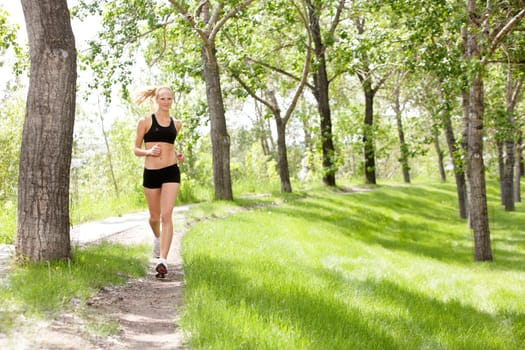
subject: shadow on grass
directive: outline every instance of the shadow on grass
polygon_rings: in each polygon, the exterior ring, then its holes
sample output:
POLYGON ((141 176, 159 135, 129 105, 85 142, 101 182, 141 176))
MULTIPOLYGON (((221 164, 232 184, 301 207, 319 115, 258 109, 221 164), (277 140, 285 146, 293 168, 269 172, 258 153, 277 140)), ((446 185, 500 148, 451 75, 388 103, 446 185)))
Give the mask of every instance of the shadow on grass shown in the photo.
MULTIPOLYGON (((412 254, 426 256, 440 261, 468 265, 473 263, 473 238, 465 220, 460 219, 457 212, 456 195, 452 186, 441 185, 433 187, 418 186, 412 187, 384 187, 371 192, 342 194, 325 192, 311 194, 307 199, 290 203, 274 210, 290 217, 296 217, 308 222, 323 223, 329 233, 331 226, 352 238, 360 240, 368 244, 378 244, 387 249, 407 252, 412 254)), ((506 213, 499 208, 491 210, 493 218, 498 214, 499 221, 491 223, 493 253, 495 261, 490 267, 495 269, 525 271, 525 264, 516 262, 525 262, 525 251, 518 248, 525 242, 525 232, 519 228, 525 217, 525 213, 521 212, 506 213), (508 232, 510 227, 516 227, 512 232, 508 232)))
MULTIPOLYGON (((414 349, 418 348, 477 349, 521 349, 525 344, 524 340, 525 315, 504 315, 484 313, 456 301, 442 302, 400 287, 388 280, 349 280, 330 270, 305 266, 276 266, 274 261, 268 261, 273 267, 274 277, 264 275, 264 263, 248 268, 241 262, 201 255, 189 260, 187 275, 187 297, 188 307, 198 307, 201 288, 220 299, 220 307, 227 309, 227 313, 251 316, 244 318, 239 317, 233 326, 226 320, 221 320, 223 313, 215 309, 197 311, 206 324, 207 330, 199 329, 194 333, 203 336, 205 332, 210 335, 209 340, 225 337, 231 340, 231 349, 240 345, 247 349, 265 349, 260 345, 272 340, 258 338, 257 333, 271 334, 275 337, 287 336, 299 344, 303 338, 303 349, 414 349), (272 329, 279 328, 293 334, 272 333, 272 329), (213 317, 214 323, 205 322, 213 317), (314 280, 322 282, 308 284, 314 280), (258 276, 265 276, 260 279, 253 279, 258 276)), ((206 340, 197 339, 207 349, 214 344, 205 344, 206 340)), ((186 318, 185 322, 191 324, 194 320, 186 318)))

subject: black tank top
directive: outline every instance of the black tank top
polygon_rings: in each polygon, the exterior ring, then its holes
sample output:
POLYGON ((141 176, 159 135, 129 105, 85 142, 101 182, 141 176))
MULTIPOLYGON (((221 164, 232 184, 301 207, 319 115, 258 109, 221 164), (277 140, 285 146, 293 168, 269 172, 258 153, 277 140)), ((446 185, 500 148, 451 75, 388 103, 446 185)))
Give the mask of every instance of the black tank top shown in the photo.
POLYGON ((170 125, 166 127, 161 126, 157 121, 155 114, 152 114, 152 124, 150 128, 144 136, 144 142, 164 142, 173 144, 175 140, 177 135, 177 131, 174 124, 173 118, 170 117, 170 125))

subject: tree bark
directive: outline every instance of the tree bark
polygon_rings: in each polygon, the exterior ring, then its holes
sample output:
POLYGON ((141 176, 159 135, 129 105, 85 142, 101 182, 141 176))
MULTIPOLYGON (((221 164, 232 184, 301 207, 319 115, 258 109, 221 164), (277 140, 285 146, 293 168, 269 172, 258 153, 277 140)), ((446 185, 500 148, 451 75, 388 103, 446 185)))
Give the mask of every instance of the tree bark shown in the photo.
POLYGON ((30 77, 20 157, 18 196, 18 219, 16 247, 18 257, 23 260, 38 261, 70 258, 69 189, 69 180, 73 138, 76 92, 76 49, 66 0, 22 0, 30 50, 30 77))
POLYGON ((322 180, 325 185, 332 186, 336 186, 336 180, 335 175, 337 170, 335 163, 335 150, 333 142, 332 126, 329 93, 329 81, 326 68, 325 48, 320 27, 320 11, 313 6, 309 0, 309 4, 308 9, 311 33, 314 44, 314 52, 316 59, 316 69, 314 72, 314 84, 313 93, 317 102, 320 119, 320 127, 322 150, 322 157, 323 173, 322 180))
POLYGON ((375 154, 375 142, 373 126, 373 102, 375 93, 371 86, 370 81, 368 79, 362 80, 365 99, 365 110, 364 127, 363 136, 365 180, 367 184, 376 184, 375 154))
POLYGON ((440 175, 441 182, 445 183, 446 181, 446 174, 444 164, 444 154, 441 150, 438 134, 434 135, 434 145, 436 152, 438 163, 438 167, 440 175))
MULTIPOLYGON (((492 261, 492 255, 488 217, 487 201, 485 177, 485 170, 483 156, 483 105, 484 101, 482 72, 478 71, 474 76, 470 86, 468 117, 469 117, 467 133, 468 152, 467 155, 468 179, 470 186, 470 222, 474 236, 474 259, 477 261, 492 261)), ((475 0, 467 0, 467 10, 469 21, 467 35, 467 58, 474 62, 481 62, 481 54, 479 44, 480 39, 477 24, 480 20, 477 14, 475 0)))
MULTIPOLYGON (((216 54, 215 40, 210 40, 209 36, 203 39, 203 45, 201 54, 203 65, 203 73, 205 82, 207 99, 210 116, 210 131, 212 146, 212 163, 215 194, 215 199, 222 200, 233 200, 233 195, 230 168, 230 138, 227 130, 223 98, 220 80, 220 72, 216 54)), ((204 23, 209 23, 211 19, 210 12, 210 5, 207 0, 203 5, 201 17, 204 23)))
POLYGON ((504 199, 504 190, 505 192, 504 183, 504 150, 503 152, 504 147, 504 143, 500 140, 496 140, 495 144, 496 144, 497 157, 499 186, 500 190, 500 201, 503 206, 505 202, 504 199))
POLYGON ((393 106, 395 114, 398 133, 399 144, 400 148, 400 159, 399 159, 402 169, 403 178, 405 183, 410 183, 410 167, 408 163, 409 153, 408 145, 406 144, 405 139, 403 125, 402 120, 402 116, 400 100, 400 92, 399 85, 397 85, 394 90, 394 104, 393 106))
POLYGON ((292 191, 291 183, 289 173, 289 166, 287 157, 286 134, 286 124, 281 117, 279 112, 273 117, 275 117, 277 132, 278 163, 279 172, 281 185, 281 192, 291 193, 292 191))
POLYGON ((202 56, 204 77, 206 88, 206 92, 210 117, 210 128, 212 147, 212 156, 213 176, 215 192, 215 199, 222 200, 232 200, 233 196, 231 180, 230 165, 230 138, 227 131, 224 106, 220 82, 220 77, 219 66, 215 54, 215 45, 211 42, 207 42, 208 47, 203 48, 202 56))
POLYGON ((445 135, 450 156, 452 160, 458 200, 459 214, 460 218, 465 219, 468 217, 467 210, 467 188, 464 169, 461 161, 460 154, 456 141, 449 112, 444 115, 445 131, 445 135))
POLYGON ((468 139, 468 159, 470 171, 470 181, 471 192, 470 207, 471 223, 474 235, 474 257, 476 261, 492 261, 492 255, 488 217, 487 201, 484 163, 483 156, 483 83, 481 75, 477 74, 471 86, 470 101, 470 123, 468 139))
POLYGON ((516 195, 515 191, 516 187, 515 182, 519 184, 520 178, 515 176, 516 146, 519 127, 516 125, 515 110, 521 91, 524 78, 522 77, 515 81, 512 75, 512 66, 510 62, 507 63, 507 73, 506 96, 505 100, 507 121, 510 129, 505 135, 505 139, 504 143, 505 147, 505 152, 503 178, 504 177, 502 195, 503 202, 506 211, 514 211, 515 207, 516 195))
POLYGON ((516 151, 515 160, 516 158, 515 165, 515 174, 514 179, 515 177, 514 188, 514 197, 516 202, 521 202, 521 183, 520 183, 522 175, 523 175, 521 171, 521 166, 520 158, 521 160, 522 139, 521 132, 518 132, 518 140, 516 144, 516 148, 515 153, 516 151))

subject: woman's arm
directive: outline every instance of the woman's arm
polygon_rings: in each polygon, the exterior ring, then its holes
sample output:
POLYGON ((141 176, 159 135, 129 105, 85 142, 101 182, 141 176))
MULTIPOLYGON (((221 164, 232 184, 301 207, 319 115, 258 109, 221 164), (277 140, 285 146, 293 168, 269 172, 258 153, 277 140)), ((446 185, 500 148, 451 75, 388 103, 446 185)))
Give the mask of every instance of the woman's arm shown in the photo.
POLYGON ((142 148, 145 133, 149 127, 147 118, 143 118, 139 120, 137 127, 135 143, 134 154, 137 156, 160 156, 160 147, 156 144, 152 147, 150 149, 146 149, 142 148))

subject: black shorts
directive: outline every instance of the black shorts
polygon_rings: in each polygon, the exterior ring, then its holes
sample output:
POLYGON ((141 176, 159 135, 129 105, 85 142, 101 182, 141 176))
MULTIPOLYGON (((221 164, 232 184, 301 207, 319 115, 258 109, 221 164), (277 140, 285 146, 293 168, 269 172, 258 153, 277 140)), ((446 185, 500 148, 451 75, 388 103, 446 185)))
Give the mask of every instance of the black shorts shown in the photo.
POLYGON ((163 183, 180 183, 180 171, 178 165, 174 163, 174 165, 159 169, 148 169, 144 168, 143 179, 143 186, 146 188, 161 188, 163 183))

